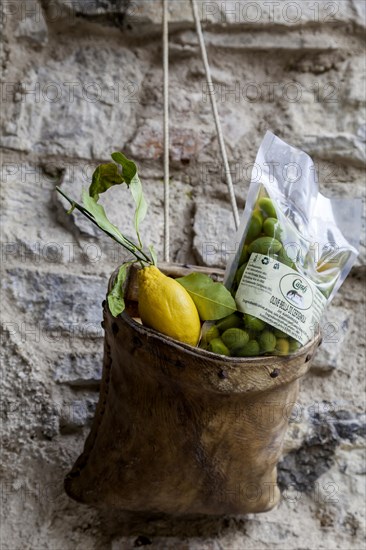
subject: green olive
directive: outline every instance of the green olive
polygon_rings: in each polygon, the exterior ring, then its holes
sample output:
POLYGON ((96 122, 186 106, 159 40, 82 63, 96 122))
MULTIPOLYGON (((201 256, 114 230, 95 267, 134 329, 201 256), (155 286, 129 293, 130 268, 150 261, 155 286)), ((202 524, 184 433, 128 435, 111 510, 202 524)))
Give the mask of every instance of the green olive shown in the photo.
POLYGON ((247 262, 240 266, 236 273, 235 277, 235 281, 237 285, 239 285, 241 281, 242 277, 248 262, 247 262))
POLYGON ((281 236, 282 230, 281 226, 276 218, 268 218, 264 221, 263 226, 263 231, 267 236, 278 239, 279 240, 281 236))
POLYGON ((248 261, 249 257, 248 249, 248 245, 244 245, 242 249, 242 250, 239 261, 239 265, 241 265, 244 263, 248 261))
POLYGON ((287 254, 286 250, 283 248, 279 251, 278 256, 278 260, 288 266, 292 268, 292 269, 296 269, 296 267, 294 263, 290 257, 287 254))
POLYGON ((242 321, 240 317, 234 313, 233 313, 228 316, 216 322, 216 325, 220 332, 223 332, 230 328, 240 327, 242 325, 242 321))
POLYGON ((268 330, 264 330, 259 336, 258 340, 259 340, 260 347, 261 351, 266 353, 274 351, 274 350, 276 346, 276 338, 272 332, 268 330))
POLYGON ((255 339, 251 339, 245 346, 238 348, 236 348, 232 354, 236 357, 249 357, 258 356, 260 351, 260 348, 258 343, 255 339))
POLYGON ((213 325, 206 331, 202 339, 205 342, 210 343, 211 341, 212 340, 220 337, 220 333, 218 327, 215 325, 213 325))
POLYGON ((255 240, 249 245, 248 250, 249 253, 259 253, 265 255, 273 253, 275 254, 279 252, 283 245, 277 240, 273 238, 265 236, 267 237, 261 237, 255 240))
POLYGON ((225 345, 220 338, 216 338, 210 341, 208 348, 208 351, 210 351, 217 354, 228 356, 230 355, 230 351, 229 350, 225 345))
POLYGON ((261 210, 257 208, 256 208, 253 210, 252 217, 256 217, 261 224, 263 224, 264 219, 261 210))
POLYGON ((244 314, 244 323, 246 328, 253 331, 258 332, 262 331, 265 328, 266 324, 265 322, 261 320, 256 317, 249 314, 244 314))
POLYGON ((292 338, 290 338, 289 345, 289 352, 292 353, 293 353, 299 349, 300 349, 301 345, 301 343, 296 340, 292 338))
POLYGON ((273 331, 273 332, 277 339, 278 338, 288 338, 288 334, 280 330, 275 328, 273 331))
POLYGON ((246 239, 250 241, 254 239, 260 235, 262 228, 263 218, 259 210, 253 212, 252 216, 249 222, 247 234, 246 239))
POLYGON ((273 202, 270 198, 264 197, 263 197, 259 199, 258 204, 259 207, 263 214, 268 218, 277 218, 276 208, 275 207, 273 202))
POLYGON ((221 337, 225 345, 231 350, 233 350, 239 347, 243 347, 248 343, 249 339, 249 334, 245 331, 241 329, 237 328, 230 328, 223 333, 221 337))
POLYGON ((290 344, 288 340, 284 338, 278 338, 276 342, 275 351, 280 355, 288 355, 290 350, 290 344))

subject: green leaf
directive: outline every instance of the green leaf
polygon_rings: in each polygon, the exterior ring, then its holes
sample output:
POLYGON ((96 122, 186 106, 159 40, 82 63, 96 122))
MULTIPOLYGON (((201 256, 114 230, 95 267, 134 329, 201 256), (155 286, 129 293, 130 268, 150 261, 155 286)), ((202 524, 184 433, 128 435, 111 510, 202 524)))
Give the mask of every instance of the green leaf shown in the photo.
POLYGON ((83 204, 88 213, 91 214, 98 226, 103 230, 107 232, 115 238, 119 242, 124 246, 130 247, 130 244, 115 225, 112 224, 108 219, 104 210, 103 206, 97 203, 95 199, 90 196, 87 191, 83 190, 82 193, 83 204))
MULTIPOLYGON (((57 192, 61 194, 71 205, 71 207, 67 212, 67 214, 71 214, 75 209, 81 212, 83 215, 104 232, 130 251, 133 252, 136 248, 136 246, 125 238, 122 234, 118 235, 117 232, 120 233, 116 227, 111 224, 110 225, 114 230, 113 235, 110 230, 107 229, 109 223, 108 219, 104 224, 97 222, 94 216, 97 215, 98 219, 99 219, 99 214, 96 214, 94 206, 96 205, 103 212, 106 219, 106 216, 102 206, 101 205, 97 205, 94 199, 93 199, 84 191, 83 191, 86 200, 84 201, 91 207, 90 210, 82 206, 75 201, 69 197, 58 187, 56 187, 57 192), (121 242, 121 236, 123 240, 124 238, 124 242, 121 242)), ((102 218, 102 212, 100 214, 102 218)))
POLYGON ((116 152, 111 154, 112 159, 118 164, 122 166, 123 170, 123 179, 129 186, 132 180, 137 174, 137 167, 135 163, 127 158, 124 154, 120 152, 116 152))
POLYGON ((94 198, 96 202, 99 200, 99 194, 107 191, 111 187, 123 183, 124 181, 123 177, 119 174, 117 165, 113 163, 99 165, 94 172, 92 178, 92 182, 89 188, 89 195, 94 198))
POLYGON ((110 223, 102 206, 97 204, 96 200, 89 196, 87 192, 83 191, 84 206, 82 206, 68 196, 58 187, 56 187, 57 192, 61 194, 70 204, 73 207, 67 212, 71 213, 75 208, 79 211, 90 221, 114 240, 116 241, 134 255, 138 261, 143 264, 151 264, 151 259, 145 254, 143 250, 137 247, 136 244, 131 241, 126 237, 124 237, 117 227, 110 223))
POLYGON ((235 301, 226 287, 221 283, 216 283, 207 275, 199 273, 192 273, 189 275, 175 280, 184 287, 190 295, 196 306, 202 321, 215 320, 223 318, 237 310, 235 301))
POLYGON ((154 245, 149 245, 149 249, 151 257, 152 260, 154 265, 157 266, 157 255, 155 250, 153 246, 154 245))
POLYGON ((147 205, 146 201, 142 192, 142 188, 141 183, 138 177, 135 177, 131 182, 130 189, 136 205, 134 221, 135 230, 141 247, 141 240, 139 232, 139 227, 141 222, 145 219, 147 211, 147 205))
POLYGON ((147 204, 143 194, 142 187, 137 171, 135 163, 128 159, 120 152, 116 152, 111 155, 113 160, 117 163, 121 165, 123 170, 122 175, 124 180, 130 188, 136 207, 134 219, 134 225, 140 246, 142 246, 139 231, 140 224, 145 218, 147 211, 147 204))
POLYGON ((109 293, 107 299, 109 308, 113 316, 116 317, 125 310, 125 305, 123 291, 123 286, 126 279, 127 273, 127 269, 130 263, 124 263, 120 268, 116 279, 112 289, 109 293))

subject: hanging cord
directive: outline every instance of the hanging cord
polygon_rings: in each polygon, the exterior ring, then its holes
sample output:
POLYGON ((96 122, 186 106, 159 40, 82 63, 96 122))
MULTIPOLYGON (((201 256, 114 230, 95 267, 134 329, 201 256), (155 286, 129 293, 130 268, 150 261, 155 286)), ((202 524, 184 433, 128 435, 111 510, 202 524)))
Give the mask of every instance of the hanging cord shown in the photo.
POLYGON ((208 59, 202 31, 200 19, 198 13, 196 0, 191 0, 193 15, 196 26, 196 30, 198 37, 204 66, 209 90, 209 94, 219 143, 222 158, 224 166, 226 179, 229 191, 230 198, 234 219, 236 229, 239 227, 239 215, 234 190, 228 161, 225 144, 223 137, 222 130, 217 107, 208 59))
POLYGON ((168 51, 169 47, 168 40, 168 0, 163 0, 163 82, 164 110, 164 128, 163 132, 164 136, 164 261, 169 263, 169 248, 170 238, 169 215, 169 62, 168 51))

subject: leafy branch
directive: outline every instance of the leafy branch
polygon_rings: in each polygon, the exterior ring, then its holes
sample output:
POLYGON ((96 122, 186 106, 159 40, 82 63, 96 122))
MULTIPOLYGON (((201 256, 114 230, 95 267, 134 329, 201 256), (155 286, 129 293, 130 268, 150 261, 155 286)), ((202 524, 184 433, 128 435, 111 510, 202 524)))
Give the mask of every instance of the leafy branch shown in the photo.
POLYGON ((58 187, 55 189, 72 205, 68 213, 76 209, 111 238, 131 253, 142 266, 152 264, 156 265, 156 255, 152 245, 149 246, 150 257, 144 252, 140 236, 139 229, 140 224, 145 218, 147 211, 147 204, 142 191, 142 186, 140 181, 135 163, 126 158, 122 153, 117 152, 112 154, 112 158, 117 164, 111 163, 103 164, 98 166, 92 176, 92 182, 87 193, 84 189, 82 193, 83 206, 68 196, 58 187), (119 229, 109 221, 102 205, 98 203, 100 194, 106 191, 113 186, 122 184, 126 183, 131 192, 136 207, 134 221, 134 225, 138 241, 138 245, 123 235, 119 229), (118 165, 122 167, 122 173, 118 172, 118 165))

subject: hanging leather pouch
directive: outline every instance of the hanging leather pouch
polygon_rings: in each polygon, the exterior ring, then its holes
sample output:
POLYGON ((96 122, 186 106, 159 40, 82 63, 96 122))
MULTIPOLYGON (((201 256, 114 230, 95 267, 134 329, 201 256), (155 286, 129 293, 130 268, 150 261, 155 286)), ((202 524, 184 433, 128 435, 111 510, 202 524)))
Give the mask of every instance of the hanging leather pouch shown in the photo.
MULTIPOLYGON (((126 311, 115 319, 104 301, 104 323, 105 335, 103 375, 99 400, 90 434, 86 441, 84 450, 65 480, 65 489, 69 496, 80 502, 128 511, 182 515, 189 514, 239 514, 267 511, 276 505, 280 497, 276 469, 290 415, 298 394, 299 380, 308 370, 319 341, 319 336, 289 357, 272 356, 241 359, 221 356, 177 342, 139 324, 134 318, 137 314, 135 268, 130 268, 125 290, 126 311)), ((171 265, 169 269, 162 269, 167 275, 184 276, 188 270, 171 265)), ((115 277, 116 273, 110 279, 110 287, 115 277)))

